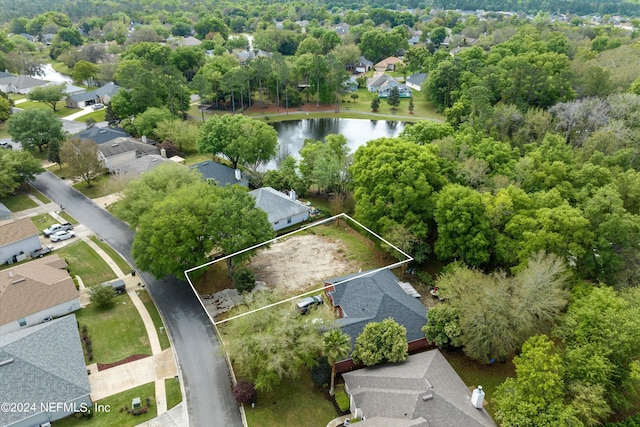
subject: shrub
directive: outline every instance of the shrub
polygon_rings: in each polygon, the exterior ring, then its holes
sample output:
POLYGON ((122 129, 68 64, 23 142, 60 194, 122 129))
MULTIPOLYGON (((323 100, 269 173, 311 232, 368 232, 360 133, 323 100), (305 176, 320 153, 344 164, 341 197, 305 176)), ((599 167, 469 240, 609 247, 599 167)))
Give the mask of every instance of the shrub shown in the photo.
POLYGON ((344 412, 348 411, 350 407, 350 403, 349 398, 347 394, 344 390, 340 389, 337 389, 335 393, 334 397, 337 404, 339 408, 342 412, 344 412))
POLYGON ((113 301, 115 293, 112 287, 108 285, 95 285, 90 290, 90 301, 95 304, 99 307, 104 309, 109 308, 113 305, 113 301))
POLYGON ((246 268, 242 268, 233 273, 233 278, 234 288, 240 293, 247 292, 251 292, 255 286, 255 278, 254 273, 250 270, 246 268))
POLYGON ((315 364, 311 369, 311 378, 314 384, 320 386, 324 386, 329 383, 331 374, 331 367, 328 362, 326 356, 321 358, 317 359, 315 364))
POLYGON ((255 387, 253 383, 249 381, 240 379, 236 384, 233 389, 232 393, 234 398, 238 403, 247 404, 254 402, 256 398, 257 394, 255 387))

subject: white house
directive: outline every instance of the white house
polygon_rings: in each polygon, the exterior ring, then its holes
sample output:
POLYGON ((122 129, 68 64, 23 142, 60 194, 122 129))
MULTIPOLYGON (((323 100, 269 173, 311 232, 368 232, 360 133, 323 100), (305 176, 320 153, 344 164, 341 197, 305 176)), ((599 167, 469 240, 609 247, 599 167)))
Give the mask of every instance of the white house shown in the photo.
POLYGON ((32 221, 28 218, 0 225, 0 264, 11 263, 17 262, 26 259, 26 255, 33 251, 40 248, 41 244, 39 238, 39 233, 32 221))
POLYGON ((160 150, 155 146, 141 142, 125 137, 121 137, 110 140, 112 141, 105 143, 99 145, 99 152, 98 156, 110 173, 117 173, 126 168, 127 165, 142 156, 150 154, 160 154, 160 150))
POLYGON ((43 86, 50 83, 50 82, 44 80, 38 79, 25 75, 20 75, 18 76, 12 76, 8 77, 0 78, 0 90, 6 93, 28 94, 32 89, 36 87, 43 86))
POLYGON ((0 271, 0 336, 37 324, 42 323, 45 319, 63 316, 80 309, 79 295, 74 283, 67 270, 67 263, 56 254, 52 254, 45 257, 0 271))
POLYGON ((256 200, 256 205, 267 213, 269 222, 271 223, 275 231, 306 221, 309 216, 309 209, 303 204, 295 199, 295 192, 291 191, 291 197, 270 187, 263 187, 249 192, 256 200))
POLYGON ((406 86, 417 91, 421 91, 421 85, 423 84, 427 77, 427 73, 418 73, 412 75, 408 77, 407 78, 405 82, 406 86))
POLYGON ((75 316, 71 315, 9 334, 0 334, 0 394, 2 401, 21 409, 13 411, 0 411, 0 425, 7 427, 21 427, 44 426, 87 408, 91 409, 90 385, 75 316))

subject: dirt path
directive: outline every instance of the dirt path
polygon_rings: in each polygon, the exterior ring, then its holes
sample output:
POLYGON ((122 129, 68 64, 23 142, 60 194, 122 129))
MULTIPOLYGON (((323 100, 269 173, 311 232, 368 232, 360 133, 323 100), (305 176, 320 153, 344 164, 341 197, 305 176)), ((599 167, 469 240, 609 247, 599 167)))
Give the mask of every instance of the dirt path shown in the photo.
POLYGON ((269 248, 258 252, 251 262, 249 268, 254 272, 256 280, 263 281, 270 287, 276 287, 290 291, 307 291, 319 286, 324 279, 352 273, 357 271, 356 267, 345 258, 345 248, 341 242, 315 235, 297 235, 275 243, 269 248))

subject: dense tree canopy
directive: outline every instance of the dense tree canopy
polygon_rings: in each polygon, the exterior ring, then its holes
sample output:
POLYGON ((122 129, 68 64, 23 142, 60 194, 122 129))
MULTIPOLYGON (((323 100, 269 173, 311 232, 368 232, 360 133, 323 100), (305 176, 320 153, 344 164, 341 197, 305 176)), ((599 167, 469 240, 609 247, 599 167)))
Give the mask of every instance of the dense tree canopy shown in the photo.
POLYGON ((21 143, 23 148, 27 150, 35 150, 36 148, 42 153, 43 147, 51 142, 55 143, 59 143, 64 140, 64 136, 62 128, 62 124, 51 110, 36 108, 32 108, 13 114, 8 121, 8 131, 14 141, 21 143))
POLYGON ((257 120, 241 115, 226 114, 222 116, 214 116, 202 125, 200 136, 197 142, 198 151, 215 155, 219 153, 224 155, 232 164, 235 169, 239 163, 248 166, 256 166, 261 162, 270 160, 275 156, 278 145, 276 131, 269 125, 257 120))
POLYGON ((351 171, 356 201, 356 218, 375 231, 380 232, 383 236, 391 231, 396 225, 400 225, 413 237, 415 242, 410 252, 419 261, 424 260, 429 250, 427 240, 429 233, 429 225, 433 218, 433 209, 435 204, 434 193, 442 188, 445 181, 439 172, 438 160, 430 147, 417 145, 400 139, 387 139, 383 138, 369 142, 356 151, 351 171))
POLYGON ((4 149, 0 151, 0 197, 5 197, 11 194, 24 183, 35 178, 35 175, 44 171, 40 163, 30 152, 26 151, 8 150, 4 149))
MULTIPOLYGON (((255 207, 255 199, 243 189, 236 186, 221 188, 200 180, 188 186, 184 186, 168 194, 162 199, 153 204, 150 210, 140 218, 132 247, 132 255, 138 267, 150 272, 157 277, 163 277, 168 274, 182 277, 184 270, 205 263, 214 248, 230 254, 273 238, 273 231, 265 212, 255 207)), ((232 275, 234 263, 249 257, 250 253, 226 259, 230 277, 232 275)))
POLYGON ((391 318, 388 318, 380 322, 371 322, 366 324, 361 334, 357 337, 354 349, 351 356, 356 362, 361 362, 366 366, 372 366, 383 363, 391 363, 404 361, 408 356, 408 347, 405 327, 400 325, 391 318))

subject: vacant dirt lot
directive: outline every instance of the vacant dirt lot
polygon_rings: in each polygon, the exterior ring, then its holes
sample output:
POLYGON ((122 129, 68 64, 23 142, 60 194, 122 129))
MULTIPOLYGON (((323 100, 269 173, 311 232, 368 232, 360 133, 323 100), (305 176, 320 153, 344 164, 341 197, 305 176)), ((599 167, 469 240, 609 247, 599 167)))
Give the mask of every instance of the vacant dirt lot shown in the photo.
POLYGON ((249 268, 254 272, 256 280, 265 282, 269 287, 284 289, 288 291, 307 291, 319 286, 324 279, 357 272, 357 267, 347 260, 345 247, 341 242, 315 235, 297 235, 275 243, 268 249, 260 250, 252 260, 249 268))

